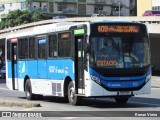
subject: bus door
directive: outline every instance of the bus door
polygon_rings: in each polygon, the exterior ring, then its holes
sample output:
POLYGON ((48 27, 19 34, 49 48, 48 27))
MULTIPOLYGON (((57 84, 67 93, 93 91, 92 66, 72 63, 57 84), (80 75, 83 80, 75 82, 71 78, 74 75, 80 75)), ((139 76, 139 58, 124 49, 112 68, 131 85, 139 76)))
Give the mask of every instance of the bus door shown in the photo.
POLYGON ((12 80, 13 90, 19 89, 18 88, 18 72, 17 69, 18 71, 17 66, 17 55, 18 51, 17 46, 17 41, 19 40, 15 39, 11 39, 11 68, 12 80))
POLYGON ((84 70, 85 66, 84 62, 85 64, 84 54, 85 36, 83 35, 77 35, 79 36, 75 36, 75 90, 76 94, 84 94, 84 70), (79 91, 77 90, 80 89, 79 91))

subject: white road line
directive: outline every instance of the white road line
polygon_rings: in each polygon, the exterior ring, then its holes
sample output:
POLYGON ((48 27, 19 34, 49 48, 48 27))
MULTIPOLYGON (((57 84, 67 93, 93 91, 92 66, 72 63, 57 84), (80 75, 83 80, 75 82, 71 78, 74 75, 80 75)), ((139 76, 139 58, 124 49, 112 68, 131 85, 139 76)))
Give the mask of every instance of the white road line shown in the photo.
POLYGON ((65 117, 61 119, 67 120, 70 120, 78 118, 79 117, 65 117))

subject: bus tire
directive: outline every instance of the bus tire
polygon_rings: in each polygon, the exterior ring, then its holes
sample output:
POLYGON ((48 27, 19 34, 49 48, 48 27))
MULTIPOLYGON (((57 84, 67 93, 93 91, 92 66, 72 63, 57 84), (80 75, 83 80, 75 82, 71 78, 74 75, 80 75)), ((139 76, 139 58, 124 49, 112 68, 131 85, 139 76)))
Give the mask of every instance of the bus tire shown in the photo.
POLYGON ((30 100, 34 100, 36 96, 36 95, 32 93, 32 89, 30 80, 28 78, 25 83, 25 94, 27 99, 30 100))
POLYGON ((128 97, 120 98, 122 97, 119 97, 115 98, 115 99, 118 104, 126 104, 129 98, 128 97))
POLYGON ((68 100, 70 104, 76 106, 76 105, 80 105, 80 104, 82 101, 82 97, 76 96, 75 93, 75 88, 73 82, 74 81, 70 81, 69 85, 68 86, 68 100))

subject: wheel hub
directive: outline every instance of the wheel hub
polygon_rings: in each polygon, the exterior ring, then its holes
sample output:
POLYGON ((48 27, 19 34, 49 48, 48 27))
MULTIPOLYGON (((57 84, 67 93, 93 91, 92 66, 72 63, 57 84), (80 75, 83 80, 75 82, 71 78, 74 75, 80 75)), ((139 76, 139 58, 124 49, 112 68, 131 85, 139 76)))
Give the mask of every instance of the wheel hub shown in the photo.
POLYGON ((75 91, 73 86, 72 88, 71 86, 70 90, 69 94, 70 92, 70 97, 71 97, 73 101, 75 96, 75 91))

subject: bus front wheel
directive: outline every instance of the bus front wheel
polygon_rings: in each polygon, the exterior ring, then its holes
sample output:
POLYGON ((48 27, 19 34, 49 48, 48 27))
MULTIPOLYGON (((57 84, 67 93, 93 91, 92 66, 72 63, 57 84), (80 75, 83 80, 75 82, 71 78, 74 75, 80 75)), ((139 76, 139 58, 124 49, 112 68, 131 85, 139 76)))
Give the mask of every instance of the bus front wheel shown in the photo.
POLYGON ((30 80, 28 78, 25 84, 25 93, 26 97, 28 100, 32 100, 35 99, 35 94, 32 93, 32 89, 30 80))
POLYGON ((119 97, 115 98, 115 99, 118 104, 126 104, 129 98, 128 97, 122 98, 124 97, 119 97))
POLYGON ((69 102, 71 105, 75 105, 75 106, 80 104, 82 100, 82 97, 76 96, 75 92, 75 88, 73 82, 74 81, 71 81, 68 86, 68 98, 69 102))

